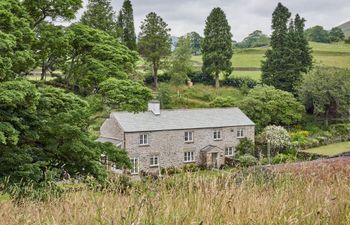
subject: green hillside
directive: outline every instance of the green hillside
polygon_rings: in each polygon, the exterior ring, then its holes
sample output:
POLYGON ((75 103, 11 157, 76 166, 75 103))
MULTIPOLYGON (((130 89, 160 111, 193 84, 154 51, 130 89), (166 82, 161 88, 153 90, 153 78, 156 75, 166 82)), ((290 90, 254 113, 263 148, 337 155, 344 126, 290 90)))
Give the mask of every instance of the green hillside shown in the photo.
MULTIPOLYGON (((336 43, 328 44, 322 43, 310 42, 310 45, 313 51, 313 54, 315 65, 324 66, 329 66, 343 68, 350 68, 350 45, 343 43, 336 43)), ((247 76, 251 77, 254 79, 259 79, 261 73, 259 69, 261 65, 261 61, 263 60, 265 52, 268 48, 252 48, 248 49, 236 49, 232 59, 233 67, 239 69, 238 71, 233 71, 233 75, 238 77, 247 76)), ((199 69, 202 65, 202 61, 201 56, 194 56, 192 59, 195 66, 199 69)))
POLYGON ((339 26, 338 27, 342 29, 344 33, 348 36, 350 36, 350 21, 347 22, 339 26))

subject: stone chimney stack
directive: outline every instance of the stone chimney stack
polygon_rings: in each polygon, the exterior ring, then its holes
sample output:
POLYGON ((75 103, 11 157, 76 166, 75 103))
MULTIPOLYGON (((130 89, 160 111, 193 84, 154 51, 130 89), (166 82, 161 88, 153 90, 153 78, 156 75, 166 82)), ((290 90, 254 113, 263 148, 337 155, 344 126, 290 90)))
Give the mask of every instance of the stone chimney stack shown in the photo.
POLYGON ((157 116, 160 115, 160 102, 157 100, 151 100, 150 102, 149 100, 148 107, 148 111, 154 112, 152 113, 157 116))

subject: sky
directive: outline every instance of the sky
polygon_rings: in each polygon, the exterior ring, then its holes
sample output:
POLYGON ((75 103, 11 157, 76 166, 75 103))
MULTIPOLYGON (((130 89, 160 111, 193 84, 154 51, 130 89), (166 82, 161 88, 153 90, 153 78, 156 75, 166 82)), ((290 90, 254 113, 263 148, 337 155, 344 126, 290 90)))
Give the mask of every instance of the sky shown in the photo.
MULTIPOLYGON (((267 34, 271 34, 271 16, 273 11, 279 2, 285 5, 291 12, 293 16, 298 13, 307 20, 306 27, 321 25, 328 29, 339 25, 350 20, 350 0, 253 0, 131 0, 133 5, 136 33, 139 34, 141 23, 149 12, 155 12, 164 19, 171 29, 171 35, 176 36, 181 36, 191 31, 195 31, 202 35, 205 25, 205 21, 211 10, 215 7, 221 7, 225 12, 230 25, 234 40, 239 41, 255 30, 261 30, 267 34)), ((123 0, 110 0, 116 12, 120 10, 123 0)), ((78 17, 82 14, 83 10, 80 10, 78 17)), ((83 0, 86 6, 87 0, 83 0)))

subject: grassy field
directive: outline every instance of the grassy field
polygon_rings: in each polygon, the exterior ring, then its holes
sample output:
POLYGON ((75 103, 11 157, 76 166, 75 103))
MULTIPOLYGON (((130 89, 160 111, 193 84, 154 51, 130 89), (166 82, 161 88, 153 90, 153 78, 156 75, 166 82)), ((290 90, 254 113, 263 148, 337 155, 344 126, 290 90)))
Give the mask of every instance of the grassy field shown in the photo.
MULTIPOLYGON (((329 44, 310 42, 310 47, 312 48, 315 65, 325 66, 329 66, 343 68, 350 68, 350 45, 343 43, 335 43, 329 44)), ((261 62, 264 58, 266 48, 255 48, 251 49, 235 49, 234 55, 232 61, 233 67, 245 67, 260 68, 261 62)), ((244 76, 248 76, 254 79, 260 79, 261 72, 255 71, 251 72, 249 71, 234 71, 233 73, 239 77, 244 76)), ((194 56, 192 60, 196 68, 200 68, 202 64, 201 56, 194 56)))
POLYGON ((213 224, 217 225, 240 224, 350 224, 350 185, 349 180, 339 174, 331 174, 325 179, 321 179, 308 175, 303 176, 287 175, 272 176, 268 175, 256 175, 240 176, 233 178, 229 175, 203 175, 185 174, 156 181, 137 182, 124 193, 114 190, 98 192, 83 189, 77 192, 66 193, 60 198, 39 202, 26 200, 19 204, 10 201, 0 202, 0 218, 1 224, 11 225, 68 224, 80 225, 113 224, 124 225, 131 224, 155 225, 172 224, 184 225, 195 224, 213 224))
POLYGON ((348 151, 350 151, 350 142, 340 142, 342 143, 337 143, 328 145, 315 148, 308 149, 307 152, 314 153, 322 155, 332 156, 348 151))

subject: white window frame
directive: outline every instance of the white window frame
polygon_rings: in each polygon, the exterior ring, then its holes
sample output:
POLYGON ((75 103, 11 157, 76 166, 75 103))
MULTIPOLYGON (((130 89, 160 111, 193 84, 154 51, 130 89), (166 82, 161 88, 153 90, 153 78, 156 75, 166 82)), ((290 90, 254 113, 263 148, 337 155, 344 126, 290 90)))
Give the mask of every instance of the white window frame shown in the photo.
POLYGON ((139 158, 138 158, 134 157, 136 158, 131 158, 132 167, 131 169, 131 173, 132 175, 136 175, 139 174, 139 158))
POLYGON ((159 165, 159 155, 152 155, 150 158, 150 167, 158 167, 159 165))
POLYGON ((244 138, 244 128, 238 128, 237 131, 237 138, 244 138))
POLYGON ((194 141, 194 132, 192 131, 185 131, 184 136, 185 143, 193 143, 194 141))
POLYGON ((194 151, 187 151, 185 152, 184 153, 184 162, 186 163, 195 162, 195 158, 194 151))
POLYGON ((222 140, 221 130, 219 129, 215 130, 213 132, 213 139, 216 141, 222 140))
POLYGON ((139 145, 141 146, 145 146, 149 145, 149 141, 148 134, 140 134, 139 137, 139 145))
POLYGON ((234 154, 234 147, 225 147, 225 156, 233 156, 234 154))

